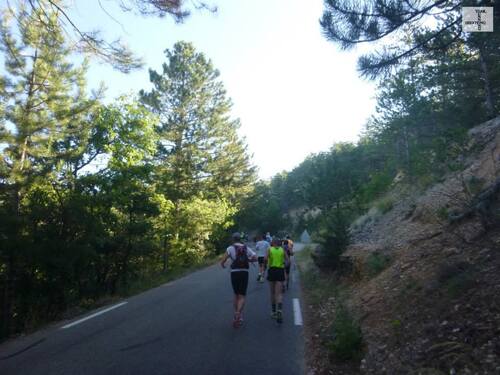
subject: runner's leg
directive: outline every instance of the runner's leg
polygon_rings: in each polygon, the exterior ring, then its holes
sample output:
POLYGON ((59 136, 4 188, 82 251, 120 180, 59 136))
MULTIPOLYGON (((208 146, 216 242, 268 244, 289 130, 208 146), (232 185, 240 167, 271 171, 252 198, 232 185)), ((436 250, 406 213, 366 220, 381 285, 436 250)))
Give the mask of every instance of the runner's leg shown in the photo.
POLYGON ((278 281, 277 283, 276 281, 275 292, 276 296, 275 297, 277 308, 277 321, 278 323, 282 323, 282 309, 283 289, 282 291, 283 285, 284 287, 283 282, 278 281))
POLYGON ((270 287, 270 291, 271 309, 271 316, 274 320, 276 317, 276 305, 275 290, 275 286, 276 282, 272 281, 269 282, 270 287))
POLYGON ((243 295, 237 295, 237 308, 236 310, 238 313, 242 313, 245 303, 245 296, 243 295))

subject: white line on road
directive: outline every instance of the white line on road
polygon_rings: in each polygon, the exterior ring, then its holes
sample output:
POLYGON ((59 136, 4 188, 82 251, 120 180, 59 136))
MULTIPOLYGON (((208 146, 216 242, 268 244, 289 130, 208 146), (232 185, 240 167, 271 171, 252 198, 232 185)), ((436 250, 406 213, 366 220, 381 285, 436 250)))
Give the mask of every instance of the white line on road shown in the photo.
POLYGON ((66 329, 76 325, 100 315, 127 304, 129 302, 123 302, 105 309, 95 313, 91 315, 61 327, 61 329, 66 329))
POLYGON ((294 298, 293 300, 294 320, 295 325, 301 326, 303 324, 301 311, 299 299, 298 298, 294 298))

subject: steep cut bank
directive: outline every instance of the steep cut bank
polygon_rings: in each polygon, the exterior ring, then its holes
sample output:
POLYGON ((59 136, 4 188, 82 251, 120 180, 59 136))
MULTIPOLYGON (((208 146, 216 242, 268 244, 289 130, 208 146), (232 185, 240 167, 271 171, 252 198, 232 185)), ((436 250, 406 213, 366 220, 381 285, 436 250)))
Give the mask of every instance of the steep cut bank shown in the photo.
MULTIPOLYGON (((363 349, 356 366, 339 365, 335 356, 314 373, 411 374, 500 374, 500 262, 500 117, 469 130, 470 140, 460 161, 461 169, 442 177, 440 182, 419 193, 407 186, 397 185, 386 196, 386 213, 373 209, 352 226, 352 244, 343 255, 340 285, 348 291, 345 303, 359 321, 363 339, 363 349)), ((339 303, 331 298, 320 309, 327 316, 334 316, 339 303)), ((323 334, 335 336, 336 332, 330 330, 323 334)))

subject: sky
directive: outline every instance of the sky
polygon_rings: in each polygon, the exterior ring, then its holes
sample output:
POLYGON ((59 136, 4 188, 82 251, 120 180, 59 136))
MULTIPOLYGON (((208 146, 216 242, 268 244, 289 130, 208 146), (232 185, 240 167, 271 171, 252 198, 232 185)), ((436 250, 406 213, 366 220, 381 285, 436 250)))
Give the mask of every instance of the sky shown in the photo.
POLYGON ((89 88, 97 88, 101 81, 107 86, 106 100, 110 101, 119 95, 136 93, 141 89, 150 89, 148 67, 160 71, 165 58, 164 51, 180 40, 192 42, 197 50, 204 53, 221 73, 221 78, 233 103, 232 116, 241 120, 240 136, 245 137, 253 162, 258 168, 260 178, 266 179, 284 170, 290 171, 310 154, 328 150, 335 142, 356 141, 363 126, 375 108, 375 83, 360 79, 356 69, 357 52, 341 50, 322 35, 319 22, 323 9, 323 0, 211 0, 218 8, 217 13, 195 11, 183 24, 176 24, 171 18, 146 18, 119 10, 115 0, 101 0, 101 4, 112 17, 102 10, 97 0, 75 0, 71 15, 82 30, 100 29, 109 41, 120 37, 145 63, 145 68, 127 75, 113 70, 110 66, 93 62, 89 74, 89 88))

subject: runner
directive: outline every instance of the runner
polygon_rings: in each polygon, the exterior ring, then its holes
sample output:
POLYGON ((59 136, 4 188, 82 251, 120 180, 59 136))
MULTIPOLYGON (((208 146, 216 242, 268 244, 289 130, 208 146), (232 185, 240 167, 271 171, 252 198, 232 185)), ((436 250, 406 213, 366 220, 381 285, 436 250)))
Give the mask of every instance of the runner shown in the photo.
POLYGON ((266 253, 270 246, 268 242, 263 239, 263 236, 259 235, 256 239, 257 239, 256 246, 256 251, 258 259, 259 268, 259 272, 258 276, 257 281, 264 282, 264 278, 266 263, 265 265, 264 258, 266 254, 266 253))
POLYGON ((286 289, 289 289, 289 285, 290 271, 292 259, 293 253, 293 243, 291 240, 287 239, 283 241, 283 248, 288 257, 286 261, 285 262, 285 284, 282 288, 283 292, 285 292, 285 286, 286 284, 286 289))
POLYGON ((248 274, 249 262, 255 262, 257 259, 256 254, 244 244, 242 242, 240 233, 237 232, 232 235, 233 240, 233 244, 228 247, 224 256, 220 263, 222 268, 226 268, 225 264, 229 257, 232 259, 231 270, 231 281, 234 294, 233 309, 234 307, 233 327, 236 328, 240 327, 243 321, 243 311, 248 284, 248 274))
POLYGON ((270 244, 271 244, 272 238, 270 234, 270 232, 267 232, 264 238, 265 238, 266 241, 270 244))
POLYGON ((285 262, 288 257, 281 246, 281 242, 278 238, 274 238, 271 246, 266 253, 265 260, 269 266, 267 279, 270 283, 271 302, 272 310, 271 317, 277 320, 278 323, 282 323, 283 318, 282 307, 282 284, 285 279, 285 270, 284 272, 285 262))
POLYGON ((288 240, 289 247, 293 254, 293 252, 294 243, 288 234, 286 237, 286 240, 288 240))

